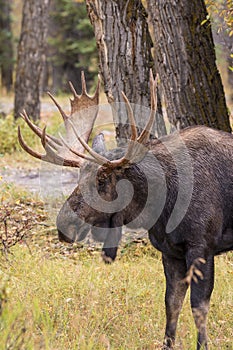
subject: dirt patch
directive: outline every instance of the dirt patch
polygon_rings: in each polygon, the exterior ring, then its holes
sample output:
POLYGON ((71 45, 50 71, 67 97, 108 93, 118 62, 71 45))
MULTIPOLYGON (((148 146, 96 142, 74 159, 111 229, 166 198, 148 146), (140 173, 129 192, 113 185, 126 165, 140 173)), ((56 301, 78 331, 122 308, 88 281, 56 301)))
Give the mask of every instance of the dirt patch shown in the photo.
POLYGON ((0 174, 2 181, 16 185, 21 187, 33 193, 37 193, 43 196, 47 196, 46 195, 54 197, 59 194, 67 195, 71 193, 76 186, 78 181, 78 171, 73 171, 70 169, 63 170, 50 167, 50 169, 43 168, 43 167, 35 169, 25 169, 19 168, 7 167, 0 170, 0 174))

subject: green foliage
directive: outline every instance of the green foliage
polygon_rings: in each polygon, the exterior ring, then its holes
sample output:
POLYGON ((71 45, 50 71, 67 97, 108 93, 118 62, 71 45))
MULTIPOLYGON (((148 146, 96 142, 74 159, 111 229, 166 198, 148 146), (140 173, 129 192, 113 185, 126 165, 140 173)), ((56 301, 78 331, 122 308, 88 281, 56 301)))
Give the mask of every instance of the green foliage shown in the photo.
POLYGON ((223 22, 219 24, 218 31, 226 30, 229 36, 233 36, 233 4, 232 0, 217 0, 219 1, 213 0, 206 0, 206 5, 210 15, 215 14, 222 18, 223 22))
POLYGON ((0 318, 4 307, 7 302, 7 281, 6 277, 2 271, 0 269, 0 318))
POLYGON ((19 119, 15 122, 13 117, 14 116, 10 115, 5 118, 0 118, 0 156, 2 156, 6 153, 10 154, 16 151, 18 151, 22 149, 18 143, 17 132, 19 124, 21 128, 25 139, 31 146, 35 145, 37 142, 35 137, 29 129, 25 124, 21 118, 19 119))
POLYGON ((49 39, 49 43, 54 50, 57 51, 57 55, 51 56, 51 61, 58 66, 69 64, 75 67, 81 67, 87 70, 93 65, 93 60, 96 60, 97 55, 96 44, 92 27, 88 18, 85 3, 81 3, 68 0, 55 0, 54 10, 51 14, 55 24, 56 31, 52 33, 49 39))
MULTIPOLYGON (((225 42, 225 47, 227 47, 228 53, 228 67, 230 71, 233 71, 233 60, 231 45, 231 38, 233 35, 233 4, 232 0, 205 0, 207 8, 209 14, 208 17, 212 19, 212 23, 214 24, 215 30, 216 32, 221 34, 224 42, 225 42)), ((220 46, 217 50, 220 48, 220 52, 222 49, 220 46)), ((231 78, 229 74, 229 83, 231 78)), ((207 17, 206 21, 209 19, 207 17)))
POLYGON ((17 123, 14 122, 13 116, 8 116, 5 118, 0 119, 0 144, 1 156, 2 156, 6 153, 11 153, 19 149, 19 147, 16 135, 17 135, 17 123))
MULTIPOLYGON (((40 141, 38 137, 34 134, 23 120, 24 119, 20 118, 15 121, 13 115, 10 115, 5 118, 0 118, 0 157, 7 153, 10 154, 14 153, 16 151, 23 151, 19 144, 17 135, 18 131, 18 127, 19 125, 22 132, 23 137, 29 146, 33 148, 37 148, 40 147, 40 141)), ((61 123, 61 118, 56 112, 54 115, 50 116, 49 120, 50 124, 47 129, 47 132, 51 134, 56 134, 58 128, 61 123)), ((44 123, 40 121, 39 125, 43 127, 44 123)))
POLYGON ((11 29, 11 2, 0 0, 0 42, 0 59, 1 81, 2 85, 9 88, 12 82, 12 73, 14 57, 13 56, 13 35, 11 29))
POLYGON ((6 67, 10 67, 13 63, 13 58, 12 56, 12 60, 9 60, 8 50, 9 48, 9 42, 12 41, 12 33, 8 30, 6 28, 1 30, 0 31, 0 41, 1 45, 0 50, 0 67, 4 65, 6 67))

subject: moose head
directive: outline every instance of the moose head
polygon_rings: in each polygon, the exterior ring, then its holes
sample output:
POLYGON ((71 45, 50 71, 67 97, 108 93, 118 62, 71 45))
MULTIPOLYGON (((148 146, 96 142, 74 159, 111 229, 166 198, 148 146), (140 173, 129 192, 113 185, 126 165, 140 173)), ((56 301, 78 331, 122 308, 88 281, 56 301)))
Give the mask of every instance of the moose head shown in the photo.
POLYGON ((46 127, 42 130, 32 122, 24 110, 22 117, 31 129, 41 140, 42 145, 45 150, 45 155, 41 154, 30 148, 25 142, 19 127, 18 132, 19 142, 23 149, 34 157, 47 162, 59 165, 80 168, 79 183, 62 207, 57 217, 57 227, 60 240, 71 243, 83 240, 91 229, 94 239, 104 243, 103 248, 103 258, 107 263, 115 259, 118 245, 121 238, 122 226, 136 220, 145 203, 147 197, 144 174, 133 165, 141 161, 148 151, 147 146, 156 111, 156 81, 150 71, 151 112, 148 121, 139 136, 132 108, 127 98, 122 91, 122 96, 126 106, 131 132, 131 138, 128 143, 127 147, 119 148, 107 152, 102 132, 94 138, 91 148, 88 143, 98 111, 99 100, 100 78, 98 82, 97 87, 93 97, 87 94, 84 72, 81 77, 82 83, 82 92, 79 96, 70 82, 70 86, 74 96, 71 100, 71 112, 68 116, 50 93, 49 94, 60 112, 64 122, 66 134, 57 138, 46 133, 46 127))

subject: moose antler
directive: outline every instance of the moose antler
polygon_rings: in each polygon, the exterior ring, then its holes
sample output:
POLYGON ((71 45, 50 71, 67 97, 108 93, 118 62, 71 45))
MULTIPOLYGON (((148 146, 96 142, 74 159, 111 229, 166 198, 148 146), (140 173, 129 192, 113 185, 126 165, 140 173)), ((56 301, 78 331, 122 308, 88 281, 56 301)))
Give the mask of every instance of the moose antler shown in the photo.
POLYGON ((128 100, 124 93, 122 93, 127 107, 130 125, 131 125, 131 139, 128 145, 128 147, 125 155, 121 159, 111 161, 111 167, 117 167, 125 165, 128 163, 132 163, 139 158, 139 159, 143 157, 147 151, 147 148, 141 146, 146 146, 150 136, 151 130, 153 126, 155 118, 157 106, 157 84, 158 76, 154 79, 152 70, 150 70, 150 83, 151 105, 151 110, 149 118, 146 125, 143 130, 139 136, 137 134, 136 124, 135 119, 133 115, 132 109, 128 100))
POLYGON ((32 131, 41 138, 41 142, 46 151, 45 156, 31 149, 24 141, 19 126, 18 131, 18 139, 23 149, 31 155, 39 159, 52 163, 66 166, 79 167, 82 162, 80 158, 83 158, 89 160, 94 160, 83 153, 85 149, 81 143, 77 142, 76 133, 71 125, 72 121, 76 129, 78 125, 80 135, 83 135, 83 140, 87 143, 93 128, 94 123, 98 113, 99 101, 100 78, 99 76, 96 90, 93 96, 87 94, 84 72, 82 72, 81 75, 82 87, 82 91, 81 95, 78 95, 71 82, 69 82, 71 90, 73 94, 73 99, 70 99, 71 107, 71 112, 69 116, 65 113, 52 94, 48 92, 48 94, 55 104, 59 111, 63 119, 66 132, 66 140, 73 146, 72 150, 74 150, 76 156, 65 146, 63 141, 53 136, 46 134, 46 129, 43 130, 31 122, 25 110, 21 115, 32 131))
POLYGON ((70 86, 75 99, 71 100, 71 115, 67 116, 50 92, 49 95, 59 110, 64 120, 66 131, 66 139, 60 135, 60 139, 50 135, 46 134, 46 127, 42 130, 30 121, 25 111, 21 115, 33 132, 40 137, 42 145, 46 151, 45 156, 31 149, 25 142, 22 137, 19 126, 18 133, 19 142, 24 150, 34 157, 55 164, 74 167, 80 167, 82 163, 82 158, 110 168, 124 166, 135 161, 138 157, 142 157, 147 151, 146 145, 148 141, 155 118, 157 103, 157 96, 156 92, 157 84, 157 79, 153 78, 152 70, 150 70, 150 79, 151 109, 150 116, 146 125, 140 135, 138 136, 136 124, 132 108, 126 95, 122 91, 122 95, 125 102, 128 114, 129 122, 131 126, 131 135, 125 155, 119 159, 110 161, 105 157, 93 150, 87 143, 95 121, 98 111, 99 96, 100 78, 95 93, 92 97, 87 94, 84 74, 82 71, 82 94, 79 96, 70 82, 70 86), (89 125, 84 134, 83 131, 86 125, 89 125), (84 149, 88 152, 90 156, 84 154, 84 149), (77 139, 79 142, 77 147, 77 139), (79 134, 77 131, 79 128, 79 134), (82 132, 80 134, 80 128, 82 132), (84 137, 81 136, 83 133, 84 137), (94 107, 94 112, 92 107, 94 107))
MULTIPOLYGON (((70 116, 66 115, 52 94, 48 92, 48 94, 56 105, 62 116, 64 121, 66 132, 66 138, 71 145, 74 141, 76 144, 76 136, 70 124, 71 119, 78 131, 80 136, 81 134, 85 141, 88 142, 91 133, 98 113, 99 105, 100 76, 98 76, 98 81, 97 85, 96 90, 93 96, 88 95, 86 87, 84 72, 81 72, 82 94, 78 95, 74 87, 71 82, 69 82, 70 88, 73 94, 73 99, 70 99, 71 107, 71 112, 70 116)), ((77 143, 75 146, 76 150, 82 153, 84 149, 82 145, 77 143)))

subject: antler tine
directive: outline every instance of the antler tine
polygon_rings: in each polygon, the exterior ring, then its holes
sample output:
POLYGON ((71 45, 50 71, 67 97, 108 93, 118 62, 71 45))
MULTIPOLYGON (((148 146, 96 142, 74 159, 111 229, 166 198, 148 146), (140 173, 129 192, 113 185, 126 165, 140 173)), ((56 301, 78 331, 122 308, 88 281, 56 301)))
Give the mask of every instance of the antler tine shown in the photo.
POLYGON ((75 167, 80 167, 81 163, 80 160, 76 161, 73 159, 64 158, 60 156, 52 149, 46 141, 47 137, 46 132, 46 128, 43 129, 43 134, 41 138, 41 141, 43 146, 46 151, 46 154, 44 155, 34 150, 26 144, 26 143, 23 138, 21 133, 20 126, 18 126, 18 136, 19 142, 22 148, 28 153, 34 157, 41 160, 58 165, 64 166, 75 167))
POLYGON ((43 129, 42 135, 41 138, 41 142, 43 147, 45 148, 46 146, 46 125, 43 129))
POLYGON ((109 160, 96 152, 87 144, 81 136, 79 136, 73 123, 70 119, 69 122, 77 138, 87 152, 96 160, 99 165, 103 165, 103 164, 107 165, 111 163, 109 160))
POLYGON ((122 158, 112 161, 111 162, 111 167, 123 166, 124 165, 128 163, 129 163, 130 159, 132 158, 135 145, 135 141, 137 141, 138 136, 136 124, 132 108, 130 103, 127 97, 124 93, 123 91, 121 92, 124 100, 125 101, 128 114, 129 121, 131 128, 131 138, 128 145, 127 150, 125 154, 122 158))
MULTIPOLYGON (((38 136, 40 137, 42 136, 42 132, 41 128, 40 128, 33 123, 32 122, 28 116, 25 110, 23 110, 23 111, 20 115, 28 125, 33 132, 38 136)), ((52 140, 54 142, 58 145, 62 146, 62 145, 61 141, 57 138, 53 136, 49 135, 46 135, 48 139, 52 140)))
POLYGON ((86 155, 82 153, 76 151, 76 150, 69 146, 69 145, 65 140, 59 132, 59 135, 65 147, 71 152, 77 156, 82 158, 86 160, 88 160, 97 164, 100 164, 93 158, 89 157, 86 155))
POLYGON ((20 126, 18 126, 18 139, 21 146, 25 151, 34 157, 41 160, 43 156, 43 155, 35 151, 27 145, 23 138, 21 133, 20 126))
POLYGON ((138 136, 136 124, 133 111, 130 103, 127 97, 123 91, 122 92, 122 96, 126 104, 127 111, 128 113, 128 117, 131 128, 131 138, 128 145, 127 150, 125 154, 122 158, 116 160, 110 161, 106 164, 108 167, 113 168, 125 165, 129 163, 133 155, 134 147, 135 147, 135 143, 137 140, 138 136))
POLYGON ((98 79, 96 89, 94 94, 92 98, 95 99, 96 97, 98 101, 99 99, 99 94, 101 82, 101 77, 99 73, 98 75, 98 79))
POLYGON ((98 79, 96 89, 93 96, 90 96, 87 92, 85 77, 85 75, 83 71, 81 73, 82 93, 79 96, 71 81, 69 81, 69 83, 70 89, 73 94, 74 98, 79 98, 83 95, 85 95, 89 98, 93 100, 97 98, 98 100, 99 98, 99 92, 100 88, 101 80, 100 74, 98 74, 98 79))
POLYGON ((146 144, 148 142, 151 130, 153 126, 155 118, 157 107, 157 88, 158 74, 154 80, 152 69, 150 69, 150 84, 151 102, 151 109, 150 116, 147 123, 137 140, 140 143, 146 144))
POLYGON ((37 134, 39 137, 41 132, 42 132, 40 128, 39 127, 32 123, 27 114, 25 108, 21 114, 20 112, 20 115, 26 122, 33 132, 37 134))
POLYGON ((46 132, 46 127, 44 127, 43 132, 41 139, 41 141, 42 145, 46 152, 46 154, 47 155, 43 156, 43 160, 45 160, 51 163, 53 163, 59 165, 69 166, 73 167, 77 167, 79 168, 81 164, 80 159, 76 161, 76 160, 62 157, 52 149, 47 141, 46 132))
POLYGON ((48 145, 52 147, 54 150, 59 151, 59 147, 61 149, 63 145, 61 141, 59 139, 59 145, 58 143, 53 141, 51 137, 50 139, 50 135, 47 135, 46 132, 46 126, 45 126, 42 131, 41 137, 40 137, 42 145, 44 148, 48 145))
POLYGON ((69 81, 69 85, 75 99, 76 97, 77 99, 78 95, 71 81, 69 81))
POLYGON ((53 95, 48 91, 47 93, 54 103, 58 109, 63 118, 64 122, 65 121, 69 118, 68 117, 61 107, 58 103, 53 95))
POLYGON ((124 100, 125 101, 128 113, 129 122, 131 127, 131 141, 136 141, 138 136, 137 131, 136 123, 135 120, 132 108, 130 103, 127 97, 123 91, 121 92, 124 100))
POLYGON ((81 71, 81 76, 82 90, 82 94, 87 95, 89 95, 87 93, 86 84, 84 71, 81 71))

